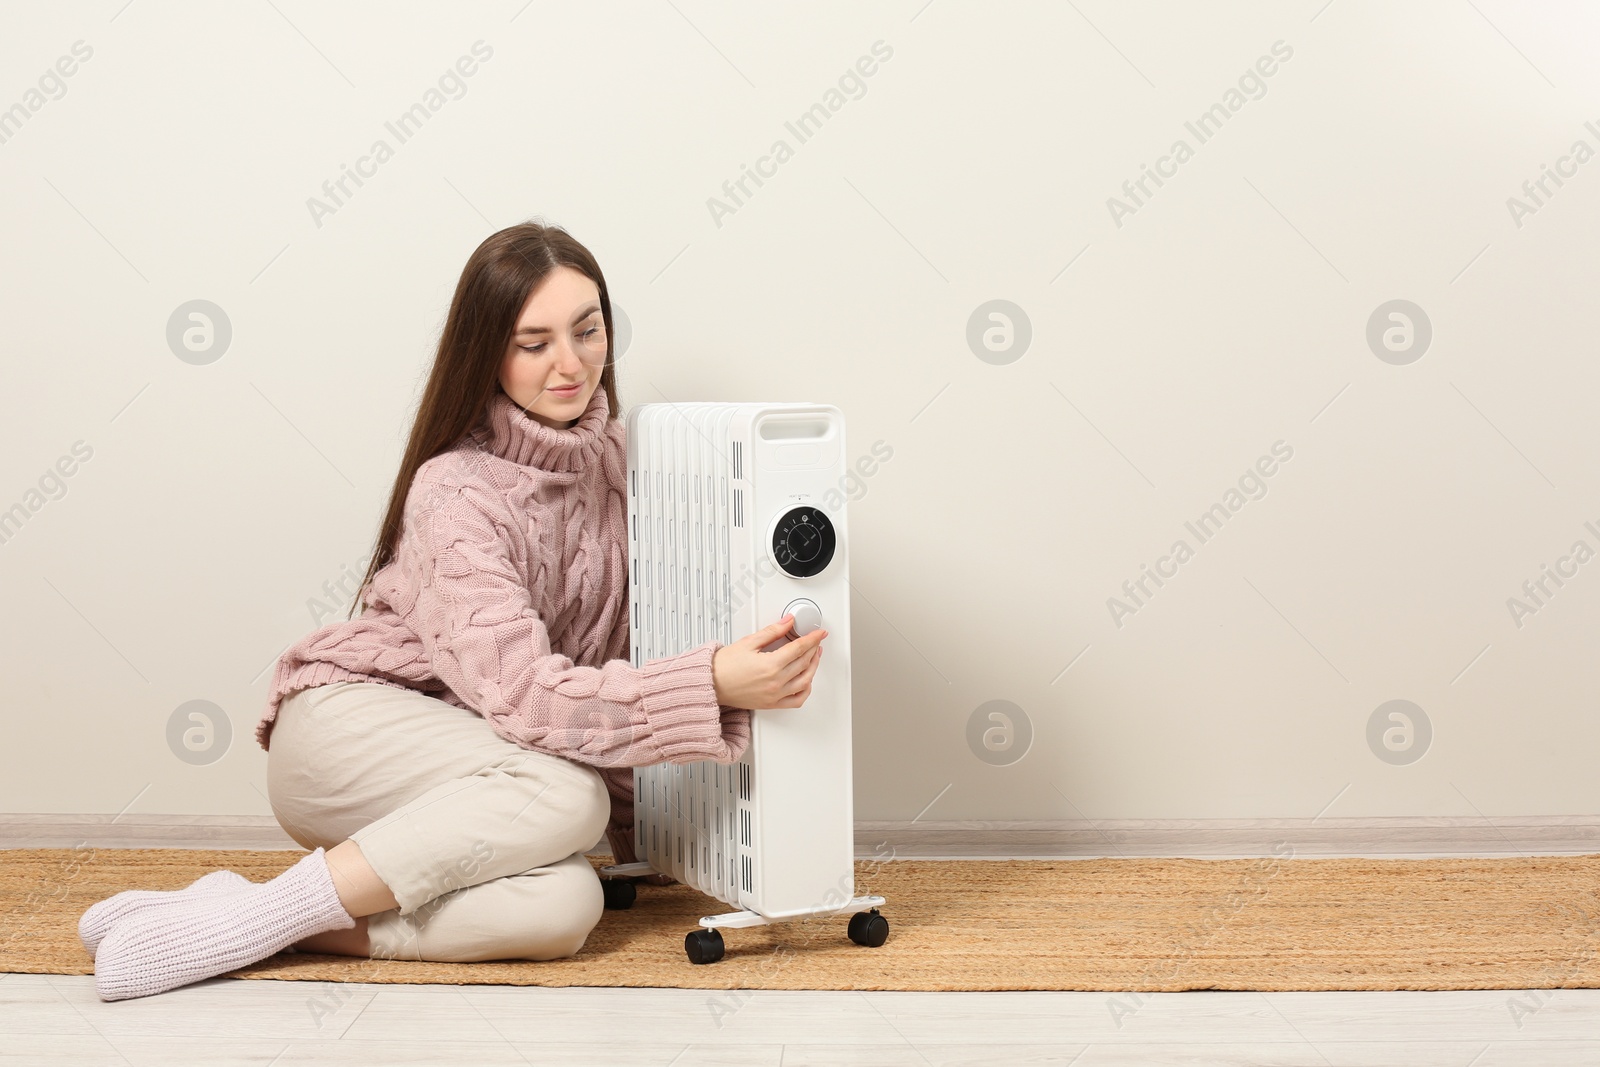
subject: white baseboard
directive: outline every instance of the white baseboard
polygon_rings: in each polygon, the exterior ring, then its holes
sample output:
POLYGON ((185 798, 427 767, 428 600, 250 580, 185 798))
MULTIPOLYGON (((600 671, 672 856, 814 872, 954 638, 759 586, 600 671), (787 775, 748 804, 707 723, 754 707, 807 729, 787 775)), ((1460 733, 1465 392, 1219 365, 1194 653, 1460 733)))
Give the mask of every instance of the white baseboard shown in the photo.
MULTIPOLYGON (((1600 854, 1600 815, 1567 816, 1326 818, 1270 820, 941 821, 865 821, 856 823, 855 854, 861 859, 969 859, 1143 857, 1237 858, 1276 855, 1397 857, 1600 854)), ((87 814, 0 814, 0 848, 74 848, 300 849, 270 816, 121 815, 87 814)), ((605 853, 610 850, 603 838, 589 852, 605 853)))
POLYGON ((856 822, 855 851, 859 858, 892 855, 898 858, 1057 858, 1144 857, 1240 858, 1271 856, 1317 856, 1418 857, 1600 853, 1600 815, 1507 817, 1395 817, 1235 820, 1124 820, 856 822))
POLYGON ((84 814, 0 814, 0 848, 170 848, 255 850, 302 849, 271 816, 136 815, 84 814))

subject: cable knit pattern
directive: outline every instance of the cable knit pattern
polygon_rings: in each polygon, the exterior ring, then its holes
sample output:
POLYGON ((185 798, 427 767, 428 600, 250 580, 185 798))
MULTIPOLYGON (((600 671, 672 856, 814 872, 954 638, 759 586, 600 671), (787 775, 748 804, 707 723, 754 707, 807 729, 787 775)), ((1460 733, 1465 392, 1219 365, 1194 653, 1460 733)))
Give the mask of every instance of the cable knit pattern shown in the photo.
POLYGON ((612 828, 632 827, 632 768, 657 762, 736 761, 749 742, 749 711, 717 704, 710 663, 721 643, 714 640, 636 668, 629 661, 625 424, 609 417, 606 390, 598 387, 575 425, 556 430, 531 417, 504 392, 496 391, 483 421, 458 446, 421 464, 411 485, 394 559, 376 573, 361 617, 322 626, 282 653, 255 738, 265 750, 281 699, 295 690, 350 679, 414 689, 485 716, 498 734, 518 744, 597 767, 612 797, 612 828))

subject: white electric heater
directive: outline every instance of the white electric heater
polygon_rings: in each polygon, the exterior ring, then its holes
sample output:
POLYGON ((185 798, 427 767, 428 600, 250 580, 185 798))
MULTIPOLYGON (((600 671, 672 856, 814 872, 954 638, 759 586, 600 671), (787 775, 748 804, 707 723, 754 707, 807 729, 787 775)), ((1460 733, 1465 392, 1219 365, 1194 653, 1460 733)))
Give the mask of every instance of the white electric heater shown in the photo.
POLYGON ((852 915, 846 932, 857 944, 880 946, 887 937, 888 921, 876 910, 885 898, 854 894, 848 541, 843 486, 848 485, 843 414, 834 406, 803 403, 652 403, 633 407, 626 417, 631 662, 636 666, 716 639, 726 645, 791 613, 796 637, 822 626, 830 632, 809 696, 799 708, 752 709, 750 746, 738 762, 665 763, 635 768, 635 853, 641 862, 602 867, 608 908, 628 908, 637 892, 626 876, 660 872, 740 910, 704 917, 684 941, 691 962, 712 963, 724 954, 720 930, 869 908, 852 915))

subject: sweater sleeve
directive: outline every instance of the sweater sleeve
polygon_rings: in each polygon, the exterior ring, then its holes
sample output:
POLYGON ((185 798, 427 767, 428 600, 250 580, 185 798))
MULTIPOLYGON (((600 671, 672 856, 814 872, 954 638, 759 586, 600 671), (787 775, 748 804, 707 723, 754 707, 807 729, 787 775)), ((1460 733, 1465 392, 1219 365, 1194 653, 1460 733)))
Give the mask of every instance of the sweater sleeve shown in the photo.
MULTIPOLYGON (((428 655, 434 673, 504 737, 525 748, 549 752, 597 767, 631 767, 663 762, 735 761, 749 742, 749 710, 724 708, 718 703, 712 677, 712 657, 722 644, 716 640, 636 667, 620 658, 597 667, 581 666, 553 651, 546 626, 536 613, 527 580, 511 558, 503 517, 486 489, 470 485, 423 484, 414 509, 408 507, 408 528, 400 553, 407 580, 416 593, 410 620, 428 655)), ((607 781, 617 811, 621 781, 607 781)), ((527 568, 538 574, 540 561, 531 560, 527 568)), ((631 778, 627 786, 631 819, 631 778)))

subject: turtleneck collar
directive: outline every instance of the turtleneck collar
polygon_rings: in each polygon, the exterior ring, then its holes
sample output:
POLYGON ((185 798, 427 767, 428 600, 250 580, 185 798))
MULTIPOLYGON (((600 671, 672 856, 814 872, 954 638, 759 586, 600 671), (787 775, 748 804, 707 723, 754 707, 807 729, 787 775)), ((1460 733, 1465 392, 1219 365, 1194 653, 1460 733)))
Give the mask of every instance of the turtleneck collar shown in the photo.
POLYGON ((496 455, 518 464, 550 471, 573 472, 596 466, 606 440, 606 423, 609 416, 609 400, 603 384, 597 386, 584 411, 571 428, 563 429, 551 428, 531 416, 502 389, 497 388, 488 405, 487 424, 489 433, 487 447, 496 455))

